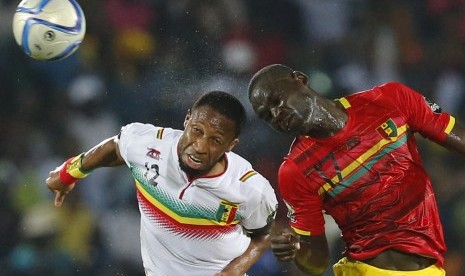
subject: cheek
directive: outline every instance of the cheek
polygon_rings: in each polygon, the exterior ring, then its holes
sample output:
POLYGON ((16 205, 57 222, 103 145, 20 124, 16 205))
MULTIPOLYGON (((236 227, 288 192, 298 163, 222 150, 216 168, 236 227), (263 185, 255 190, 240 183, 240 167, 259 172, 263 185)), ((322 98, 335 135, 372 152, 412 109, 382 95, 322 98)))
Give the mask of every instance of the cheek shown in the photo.
POLYGON ((219 160, 220 156, 221 158, 227 149, 223 147, 219 146, 210 146, 209 155, 210 153, 210 159, 213 161, 219 160))
POLYGON ((189 141, 191 141, 191 139, 188 134, 186 134, 180 139, 179 143, 179 147, 182 153, 186 148, 188 148, 190 144, 193 144, 189 141))

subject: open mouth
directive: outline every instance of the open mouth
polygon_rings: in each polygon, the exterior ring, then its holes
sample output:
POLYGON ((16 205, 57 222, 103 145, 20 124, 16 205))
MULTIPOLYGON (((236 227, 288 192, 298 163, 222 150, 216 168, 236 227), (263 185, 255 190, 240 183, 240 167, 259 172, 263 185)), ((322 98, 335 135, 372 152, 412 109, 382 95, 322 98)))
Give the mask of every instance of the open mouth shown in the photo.
POLYGON ((197 168, 201 166, 202 164, 202 160, 201 160, 190 154, 188 154, 187 157, 187 163, 190 167, 195 168, 197 168))
POLYGON ((289 132, 291 128, 292 118, 293 120, 293 114, 289 114, 279 122, 279 127, 282 131, 287 132, 289 132))

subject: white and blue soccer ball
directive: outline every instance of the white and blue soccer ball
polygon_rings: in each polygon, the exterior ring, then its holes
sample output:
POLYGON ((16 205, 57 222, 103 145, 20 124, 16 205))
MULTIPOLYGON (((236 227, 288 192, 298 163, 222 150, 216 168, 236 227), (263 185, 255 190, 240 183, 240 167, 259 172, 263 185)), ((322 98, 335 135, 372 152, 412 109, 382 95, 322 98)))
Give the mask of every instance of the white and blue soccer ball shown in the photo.
POLYGON ((26 54, 35 59, 49 61, 63 59, 74 53, 79 47, 85 35, 86 27, 86 22, 84 14, 79 4, 74 0, 22 0, 18 6, 13 18, 13 32, 16 42, 26 54))

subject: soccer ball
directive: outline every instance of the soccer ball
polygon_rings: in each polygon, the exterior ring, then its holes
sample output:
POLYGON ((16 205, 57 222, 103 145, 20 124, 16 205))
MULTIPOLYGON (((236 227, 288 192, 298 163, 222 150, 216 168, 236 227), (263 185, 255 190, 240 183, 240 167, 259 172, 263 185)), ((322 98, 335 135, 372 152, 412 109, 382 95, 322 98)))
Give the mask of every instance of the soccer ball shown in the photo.
POLYGON ((63 59, 74 53, 79 47, 84 37, 86 28, 86 23, 84 14, 78 3, 74 0, 22 0, 18 6, 13 18, 13 32, 16 42, 26 54, 35 59, 49 61, 63 59))

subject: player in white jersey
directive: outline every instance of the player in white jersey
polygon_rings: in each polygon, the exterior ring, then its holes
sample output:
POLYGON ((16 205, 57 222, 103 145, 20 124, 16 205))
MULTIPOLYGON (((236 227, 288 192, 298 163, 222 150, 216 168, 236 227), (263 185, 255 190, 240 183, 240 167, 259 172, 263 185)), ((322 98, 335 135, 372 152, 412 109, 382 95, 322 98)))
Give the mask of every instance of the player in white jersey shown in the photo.
POLYGON ((159 127, 148 124, 134 123, 124 126, 119 135, 105 140, 85 153, 70 159, 52 171, 46 181, 48 187, 56 193, 55 205, 60 207, 67 193, 71 191, 78 179, 84 177, 93 169, 126 164, 130 169, 135 180, 141 218, 141 247, 143 263, 147 275, 243 275, 260 257, 270 245, 269 231, 274 219, 277 206, 276 196, 268 181, 253 169, 249 162, 231 151, 239 143, 238 136, 245 120, 245 111, 242 105, 236 98, 225 92, 214 91, 201 96, 188 112, 184 124, 184 131, 159 127))

